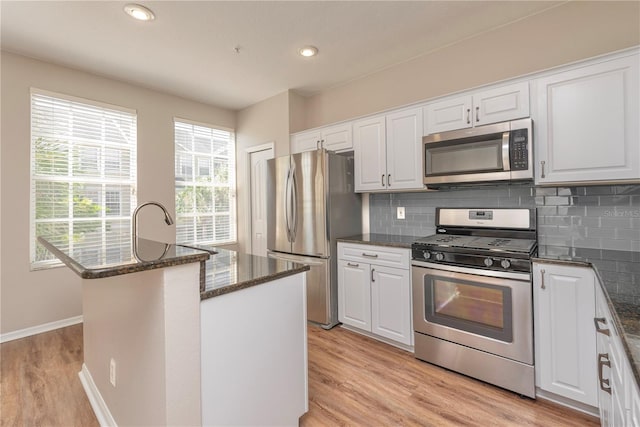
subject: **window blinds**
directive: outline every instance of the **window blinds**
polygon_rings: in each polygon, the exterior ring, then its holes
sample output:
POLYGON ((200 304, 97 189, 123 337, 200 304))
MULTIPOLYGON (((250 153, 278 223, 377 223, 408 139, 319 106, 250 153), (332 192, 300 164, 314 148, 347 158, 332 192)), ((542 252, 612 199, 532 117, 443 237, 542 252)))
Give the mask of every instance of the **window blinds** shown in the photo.
POLYGON ((66 250, 71 254, 86 259, 94 255, 101 258, 94 261, 107 263, 117 261, 124 255, 130 255, 131 227, 131 213, 136 204, 136 139, 137 125, 135 112, 55 94, 32 90, 31 96, 31 196, 30 223, 32 248, 31 253, 32 267, 43 267, 58 263, 54 257, 35 240, 41 235, 57 246, 66 250))
POLYGON ((175 124, 175 186, 176 208, 176 243, 195 243, 222 244, 236 241, 235 168, 235 139, 232 131, 220 129, 176 119, 175 124))

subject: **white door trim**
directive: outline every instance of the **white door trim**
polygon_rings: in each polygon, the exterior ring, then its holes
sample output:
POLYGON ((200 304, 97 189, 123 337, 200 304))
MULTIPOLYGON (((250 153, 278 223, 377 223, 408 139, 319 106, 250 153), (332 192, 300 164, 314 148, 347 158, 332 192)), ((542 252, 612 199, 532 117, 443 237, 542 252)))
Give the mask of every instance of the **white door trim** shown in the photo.
POLYGON ((245 182, 247 183, 244 200, 245 205, 244 214, 244 219, 245 229, 250 231, 246 233, 247 239, 245 253, 253 253, 252 249, 252 228, 251 205, 251 154, 259 151, 268 150, 272 150, 275 158, 275 141, 270 141, 265 143, 245 148, 244 153, 246 167, 245 174, 245 182))

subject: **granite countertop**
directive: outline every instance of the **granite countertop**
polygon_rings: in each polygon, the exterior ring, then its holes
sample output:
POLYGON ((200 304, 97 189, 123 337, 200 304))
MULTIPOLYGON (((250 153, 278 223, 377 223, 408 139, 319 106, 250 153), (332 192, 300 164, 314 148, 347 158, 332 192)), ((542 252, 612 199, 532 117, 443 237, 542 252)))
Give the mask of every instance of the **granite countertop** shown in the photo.
POLYGON ((205 275, 201 289, 201 300, 207 299, 254 286, 274 280, 310 270, 308 265, 232 251, 216 247, 203 245, 193 247, 217 253, 205 262, 205 269, 201 270, 205 275))
POLYGON ((413 236, 391 235, 383 234, 363 234, 340 238, 336 241, 363 244, 367 244, 371 245, 393 247, 411 249, 411 244, 420 237, 413 236))
POLYGON ((88 248, 71 253, 66 250, 62 250, 40 236, 39 242, 79 276, 85 279, 97 279, 195 262, 200 262, 200 291, 202 300, 236 291, 309 270, 309 266, 301 264, 246 254, 205 245, 198 246, 169 244, 138 238, 137 243, 137 258, 131 254, 129 246, 104 251, 101 247, 88 248))
POLYGON ((640 386, 640 252, 634 252, 578 248, 565 248, 546 246, 539 246, 538 255, 533 261, 542 262, 564 263, 572 265, 593 267, 606 297, 616 328, 620 333, 636 382, 640 386))
POLYGON ((84 279, 97 279, 189 263, 206 261, 210 256, 209 252, 184 246, 158 242, 141 238, 137 239, 137 259, 131 252, 128 246, 105 249, 101 246, 83 248, 72 252, 59 248, 42 237, 38 237, 38 242, 67 266, 84 279))

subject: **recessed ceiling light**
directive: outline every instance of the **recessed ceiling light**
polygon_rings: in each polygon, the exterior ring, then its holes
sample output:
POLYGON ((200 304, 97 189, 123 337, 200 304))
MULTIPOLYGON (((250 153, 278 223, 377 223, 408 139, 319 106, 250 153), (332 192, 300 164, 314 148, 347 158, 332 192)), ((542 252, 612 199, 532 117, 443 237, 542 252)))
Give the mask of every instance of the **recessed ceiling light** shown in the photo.
POLYGON ((299 49, 299 54, 305 57, 310 57, 314 56, 318 53, 318 49, 314 46, 306 46, 299 49))
POLYGON ((128 4, 124 6, 124 11, 129 15, 134 18, 138 20, 145 21, 150 21, 155 19, 155 16, 151 10, 143 6, 136 4, 128 4))

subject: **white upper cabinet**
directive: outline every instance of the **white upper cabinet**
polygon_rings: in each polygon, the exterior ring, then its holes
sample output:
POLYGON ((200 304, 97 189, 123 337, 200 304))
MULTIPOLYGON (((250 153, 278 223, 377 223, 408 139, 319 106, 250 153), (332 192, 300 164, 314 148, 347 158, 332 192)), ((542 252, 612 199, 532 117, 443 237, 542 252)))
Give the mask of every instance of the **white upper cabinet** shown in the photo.
POLYGON ((530 112, 529 103, 529 87, 527 81, 515 84, 493 88, 429 104, 424 109, 425 130, 424 135, 460 129, 528 117, 530 112))
POLYGON ((345 151, 353 148, 352 135, 352 127, 350 122, 309 131, 298 133, 291 136, 291 152, 295 154, 300 152, 316 150, 322 148, 333 151, 345 151))
POLYGON ((353 126, 354 136, 354 153, 355 191, 360 192, 379 191, 384 190, 391 191, 423 188, 422 177, 422 156, 421 145, 423 128, 422 117, 422 110, 418 108, 413 108, 355 122, 353 126))
POLYGON ((538 116, 534 118, 534 131, 537 165, 535 176, 536 184, 554 184, 558 183, 636 180, 640 178, 640 126, 638 54, 628 56, 562 72, 534 81, 538 116))
POLYGON ((359 121, 353 123, 354 139, 354 183, 356 192, 362 192, 383 190, 387 188, 386 178, 386 129, 384 116, 380 116, 359 121))

